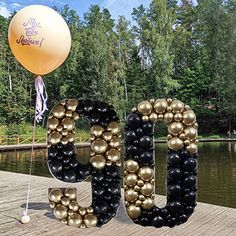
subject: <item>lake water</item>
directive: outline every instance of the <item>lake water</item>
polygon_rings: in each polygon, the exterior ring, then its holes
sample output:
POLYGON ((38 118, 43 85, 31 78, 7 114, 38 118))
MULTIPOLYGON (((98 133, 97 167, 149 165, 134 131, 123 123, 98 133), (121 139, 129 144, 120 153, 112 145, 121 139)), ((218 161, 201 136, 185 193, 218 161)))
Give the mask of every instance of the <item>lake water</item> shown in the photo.
MULTIPOLYGON (((224 206, 236 208, 236 143, 220 143, 216 142, 214 143, 203 143, 199 144, 198 187, 198 201, 224 206)), ((4 170, 9 171, 28 174, 29 170, 30 151, 18 151, 16 152, 4 152, 0 153, 0 170, 4 170)), ((156 186, 156 194, 160 194, 165 195, 166 162, 166 144, 156 144, 156 186)), ((50 176, 50 174, 47 165, 46 154, 46 150, 38 150, 34 153, 32 174, 40 176, 50 176)), ((77 151, 81 161, 86 162, 89 157, 89 148, 79 148, 77 151)))

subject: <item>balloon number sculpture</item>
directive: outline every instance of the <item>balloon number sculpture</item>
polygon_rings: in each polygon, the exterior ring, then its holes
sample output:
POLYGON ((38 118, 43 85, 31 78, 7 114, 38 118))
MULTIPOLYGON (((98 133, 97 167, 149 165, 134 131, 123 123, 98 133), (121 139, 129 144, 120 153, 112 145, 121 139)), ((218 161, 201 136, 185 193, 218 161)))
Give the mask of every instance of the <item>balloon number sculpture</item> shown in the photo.
MULTIPOLYGON (((193 212, 196 205, 197 145, 197 129, 196 116, 189 106, 177 100, 167 99, 156 99, 158 100, 143 101, 127 116, 125 131, 124 196, 128 215, 134 222, 143 226, 153 226, 158 228, 164 226, 174 227, 176 225, 186 222, 193 212), (162 209, 154 205, 154 182, 153 137, 154 123, 158 121, 164 121, 168 126, 168 149, 167 168, 168 172, 167 181, 167 204, 162 209)), ((50 205, 56 218, 69 225, 82 228, 93 227, 100 227, 105 224, 116 215, 121 196, 120 175, 119 168, 121 164, 120 157, 120 129, 119 120, 113 107, 103 102, 95 102, 88 100, 69 99, 62 101, 53 108, 48 120, 48 163, 49 169, 54 177, 61 181, 73 183, 82 181, 90 175, 92 176, 92 205, 86 208, 79 206, 76 200, 76 190, 72 188, 63 189, 57 188, 50 189, 49 194, 50 205), (87 118, 91 126, 91 143, 90 162, 85 165, 76 160, 75 143, 75 122, 80 116, 87 118)))

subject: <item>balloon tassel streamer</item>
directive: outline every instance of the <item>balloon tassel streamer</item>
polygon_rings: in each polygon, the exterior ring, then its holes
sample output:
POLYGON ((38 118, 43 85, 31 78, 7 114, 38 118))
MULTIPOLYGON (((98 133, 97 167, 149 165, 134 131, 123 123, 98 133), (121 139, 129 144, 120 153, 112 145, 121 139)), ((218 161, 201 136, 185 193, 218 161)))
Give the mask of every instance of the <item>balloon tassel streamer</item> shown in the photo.
POLYGON ((29 178, 27 192, 26 206, 24 210, 23 215, 21 219, 21 222, 24 224, 29 222, 30 221, 30 217, 28 215, 28 210, 30 193, 31 185, 32 165, 34 148, 35 143, 36 129, 36 124, 42 121, 44 112, 47 110, 48 110, 47 105, 47 95, 45 85, 41 76, 37 76, 35 79, 36 100, 35 107, 34 124, 33 126, 32 143, 31 151, 30 164, 29 178))

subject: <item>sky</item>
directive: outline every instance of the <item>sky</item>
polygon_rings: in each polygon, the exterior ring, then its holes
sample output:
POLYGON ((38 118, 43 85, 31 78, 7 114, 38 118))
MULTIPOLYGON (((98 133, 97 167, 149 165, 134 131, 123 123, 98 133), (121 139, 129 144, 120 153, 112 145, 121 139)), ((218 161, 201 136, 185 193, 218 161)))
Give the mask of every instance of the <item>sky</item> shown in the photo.
POLYGON ((146 7, 148 7, 151 2, 151 0, 70 0, 15 0, 0 0, 0 15, 7 17, 15 10, 17 11, 26 6, 34 4, 39 4, 49 6, 56 6, 61 7, 67 4, 69 4, 69 5, 71 9, 75 9, 80 17, 82 17, 84 13, 88 11, 89 7, 93 4, 97 4, 101 6, 103 8, 108 8, 112 16, 112 18, 117 19, 120 15, 124 15, 128 20, 132 20, 131 14, 133 10, 133 8, 140 6, 142 4, 146 7))

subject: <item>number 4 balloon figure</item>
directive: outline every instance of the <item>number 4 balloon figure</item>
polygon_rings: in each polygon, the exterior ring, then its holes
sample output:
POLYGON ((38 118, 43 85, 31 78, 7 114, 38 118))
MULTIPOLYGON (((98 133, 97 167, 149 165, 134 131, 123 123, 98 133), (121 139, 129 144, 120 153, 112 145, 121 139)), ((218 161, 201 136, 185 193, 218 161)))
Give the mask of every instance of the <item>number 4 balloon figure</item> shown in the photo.
MULTIPOLYGON (((197 129, 196 116, 190 107, 177 100, 167 99, 158 99, 141 102, 127 118, 125 128, 125 167, 124 174, 125 204, 129 217, 136 223, 145 226, 153 226, 158 228, 164 226, 174 227, 176 225, 186 222, 193 212, 196 205, 197 145, 197 129), (168 126, 168 153, 167 168, 168 172, 167 181, 167 205, 163 208, 158 208, 154 203, 154 163, 153 131, 154 123, 163 120, 168 126)), ((120 202, 121 192, 119 167, 121 163, 120 158, 120 131, 119 120, 113 107, 103 102, 94 102, 87 100, 70 99, 62 101, 54 107, 48 121, 48 166, 53 176, 61 181, 74 183, 82 181, 90 175, 92 176, 92 205, 86 208, 80 207, 76 199, 76 190, 72 188, 62 189, 50 189, 49 194, 50 206, 53 210, 55 217, 68 225, 82 228, 93 227, 100 227, 115 216, 120 202), (91 144, 90 161, 86 166, 76 160, 75 145, 75 122, 80 116, 87 118, 91 126, 91 144)))

